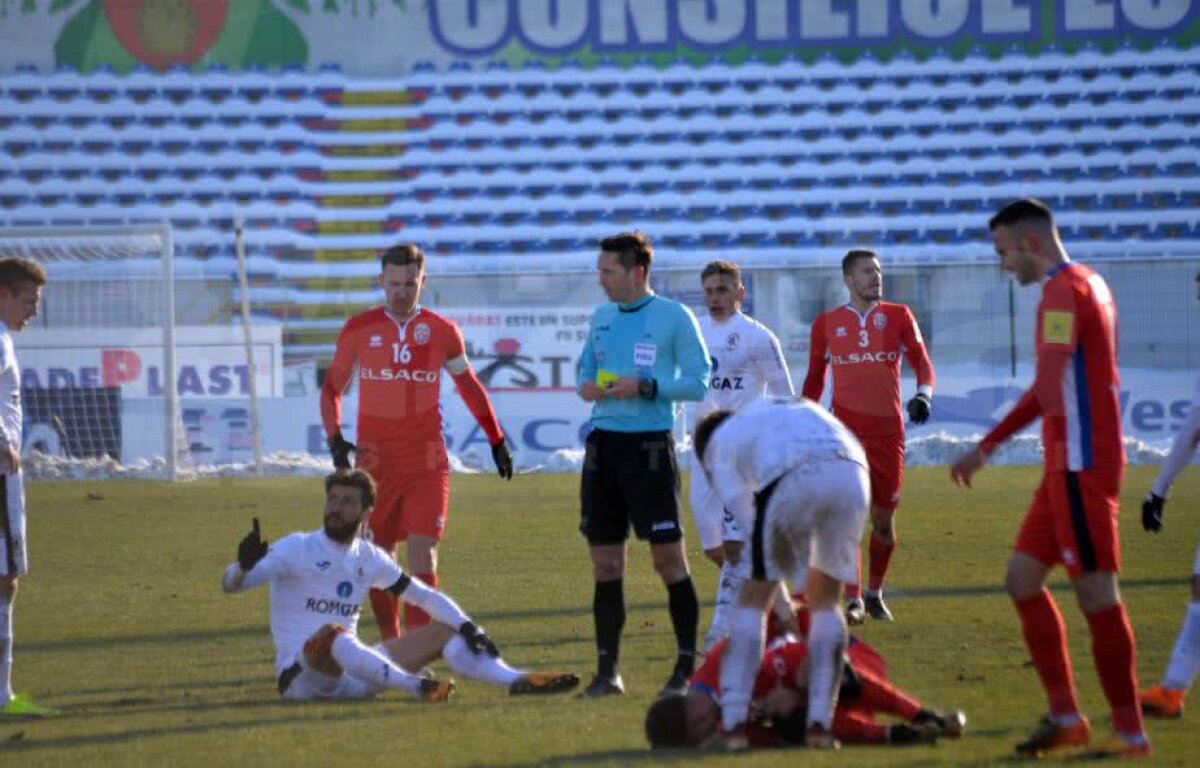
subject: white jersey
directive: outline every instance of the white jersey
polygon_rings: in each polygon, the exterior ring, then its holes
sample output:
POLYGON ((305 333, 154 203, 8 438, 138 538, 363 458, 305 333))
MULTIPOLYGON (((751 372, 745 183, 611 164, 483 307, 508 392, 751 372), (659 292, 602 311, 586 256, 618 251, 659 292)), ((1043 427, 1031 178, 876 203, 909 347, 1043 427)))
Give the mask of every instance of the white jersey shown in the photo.
MULTIPOLYGON (((339 624, 355 635, 361 608, 370 588, 387 589, 406 576, 389 554, 371 543, 358 538, 348 546, 334 542, 321 530, 290 534, 271 546, 267 554, 236 585, 236 574, 241 572, 236 562, 229 567, 223 580, 226 591, 241 591, 269 583, 271 630, 276 652, 276 673, 282 672, 299 658, 305 643, 316 631, 327 624, 339 624)), ((443 600, 434 618, 456 628, 467 619, 452 601, 443 600)), ((403 596, 407 603, 417 593, 437 594, 414 579, 403 596)))
POLYGON ((847 461, 868 467, 865 452, 859 442, 844 425, 820 406, 808 400, 763 399, 750 404, 733 414, 715 430, 706 449, 705 464, 713 487, 739 526, 748 531, 753 529, 755 516, 754 494, 793 469, 820 465, 835 461, 847 461))
POLYGON ((712 372, 707 396, 695 407, 692 422, 693 426, 708 413, 718 409, 735 410, 765 395, 784 397, 792 396, 794 391, 789 372, 778 339, 765 325, 739 311, 723 321, 714 320, 710 314, 699 318, 700 329, 711 358, 712 372))
POLYGON ((22 433, 22 410, 20 388, 21 375, 14 351, 11 333, 6 325, 0 320, 0 440, 3 446, 10 446, 19 453, 22 433))
MULTIPOLYGON (((1162 465, 1162 469, 1152 486, 1152 491, 1157 495, 1165 498, 1171 486, 1180 472, 1190 461, 1200 440, 1200 379, 1198 379, 1192 402, 1192 408, 1184 424, 1180 427, 1171 450, 1162 465)), ((1197 564, 1200 565, 1200 554, 1198 554, 1197 564)))

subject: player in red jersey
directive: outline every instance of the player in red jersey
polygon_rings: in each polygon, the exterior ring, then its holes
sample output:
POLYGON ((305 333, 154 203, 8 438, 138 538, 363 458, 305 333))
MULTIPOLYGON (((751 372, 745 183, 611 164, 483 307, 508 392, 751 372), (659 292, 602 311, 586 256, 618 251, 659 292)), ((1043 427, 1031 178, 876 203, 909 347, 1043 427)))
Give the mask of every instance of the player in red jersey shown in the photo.
POLYGON ((842 261, 842 274, 850 295, 849 304, 821 313, 812 324, 809 369, 802 388, 802 396, 818 402, 822 396, 827 368, 833 366, 832 411, 863 444, 868 458, 871 489, 871 534, 869 544, 869 576, 867 589, 860 594, 861 574, 856 584, 847 586, 847 624, 862 624, 867 614, 878 620, 892 621, 892 615, 882 600, 883 586, 896 546, 895 513, 899 505, 904 471, 904 428, 899 373, 902 354, 917 377, 917 394, 906 404, 910 420, 923 425, 930 413, 935 374, 916 320, 906 305, 882 301, 882 270, 877 254, 868 250, 850 250, 842 261))
POLYGON ((1028 649, 1049 700, 1049 714, 1029 739, 1016 746, 1019 753, 1034 757, 1057 749, 1087 745, 1091 726, 1079 710, 1062 617, 1045 581, 1054 564, 1064 564, 1090 629, 1094 661, 1111 710, 1115 737, 1095 752, 1136 758, 1150 754, 1137 696, 1135 639, 1118 591, 1120 552, 1117 520, 1120 484, 1126 465, 1118 393, 1116 304, 1102 276, 1068 258, 1049 208, 1037 199, 1023 199, 1007 205, 988 222, 1001 264, 1022 286, 1042 282, 1042 296, 1037 315, 1035 380, 1013 408, 974 448, 955 461, 950 474, 956 484, 968 486, 989 455, 1006 439, 1041 416, 1045 472, 1023 522, 1007 566, 1006 588, 1016 605, 1028 649))
MULTIPOLYGON (((890 744, 934 743, 939 736, 958 738, 965 728, 966 718, 961 711, 942 713, 924 707, 919 701, 889 682, 885 665, 876 651, 864 641, 853 637, 845 653, 847 669, 832 723, 835 737, 847 743, 890 744), (899 716, 904 722, 889 724, 876 720, 877 712, 899 716)), ((761 747, 804 744, 805 726, 804 708, 808 674, 808 648, 805 641, 789 636, 777 639, 765 652, 755 682, 751 706, 752 722, 746 729, 746 746, 761 747)), ((647 737, 653 747, 729 746, 718 741, 720 718, 720 669, 727 638, 715 645, 691 679, 686 695, 661 697, 650 706, 645 723, 647 737)))
MULTIPOLYGON (((343 328, 321 392, 321 414, 335 467, 349 468, 349 452, 357 451, 356 466, 369 471, 379 487, 378 501, 368 524, 374 543, 394 555, 397 542, 406 542, 407 570, 430 586, 437 588, 437 545, 443 536, 448 509, 449 471, 440 410, 440 393, 443 371, 451 376, 460 395, 489 439, 498 473, 507 480, 513 476, 512 457, 486 391, 468 362, 460 329, 451 321, 418 304, 425 281, 425 254, 414 244, 398 244, 382 254, 380 284, 386 293, 386 304, 350 317, 343 328), (341 398, 357 369, 359 394, 356 446, 346 441, 341 432, 341 398)), ((372 590, 370 599, 383 639, 399 636, 398 600, 386 591, 372 590)), ((429 624, 429 617, 417 607, 405 605, 405 623, 409 630, 429 624)))

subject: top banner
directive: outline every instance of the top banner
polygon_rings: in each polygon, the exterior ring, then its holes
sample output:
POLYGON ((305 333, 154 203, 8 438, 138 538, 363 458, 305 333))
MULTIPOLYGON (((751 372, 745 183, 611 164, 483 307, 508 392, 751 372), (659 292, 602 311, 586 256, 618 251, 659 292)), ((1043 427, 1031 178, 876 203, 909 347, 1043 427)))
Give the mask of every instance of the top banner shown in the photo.
POLYGON ((956 56, 978 46, 997 52, 1018 42, 1033 55, 1047 45, 1070 51, 1083 43, 1193 46, 1200 33, 1200 0, 171 0, 8 0, 0 3, 0 73, 31 66, 46 72, 65 67, 87 72, 101 67, 124 73, 139 67, 162 70, 174 67, 238 69, 288 67, 315 69, 331 65, 352 76, 399 77, 421 63, 446 66, 452 61, 519 66, 532 60, 555 66, 568 61, 590 67, 606 56, 625 64, 644 58, 663 66, 681 56, 696 59, 717 57, 736 64, 752 56, 769 60, 787 55, 812 59, 830 52, 845 60, 870 52, 883 60, 903 51, 920 56, 939 49, 956 56))

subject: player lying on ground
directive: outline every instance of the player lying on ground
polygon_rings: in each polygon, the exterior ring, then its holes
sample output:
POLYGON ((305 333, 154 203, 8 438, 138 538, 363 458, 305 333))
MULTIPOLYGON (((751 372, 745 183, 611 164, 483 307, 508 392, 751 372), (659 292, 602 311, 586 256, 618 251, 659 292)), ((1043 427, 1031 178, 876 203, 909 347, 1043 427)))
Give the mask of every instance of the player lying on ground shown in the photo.
POLYGON ((324 478, 326 493, 323 530, 289 534, 270 548, 261 538, 257 517, 252 530, 239 545, 238 560, 227 567, 222 578, 223 590, 232 594, 270 583, 271 630, 276 650, 276 671, 280 695, 289 700, 367 698, 390 688, 405 691, 426 702, 446 701, 456 686, 452 680, 435 680, 410 673, 442 656, 456 673, 507 689, 513 695, 567 691, 579 683, 578 675, 567 673, 539 674, 516 669, 504 663, 495 644, 450 597, 405 574, 387 553, 358 535, 375 502, 375 484, 364 470, 340 470, 324 478), (363 644, 356 635, 359 613, 370 588, 386 589, 405 602, 419 606, 431 615, 436 623, 371 648, 363 644))
MULTIPOLYGON (((961 711, 940 713, 927 707, 889 682, 881 656, 865 642, 852 637, 846 652, 843 682, 833 720, 833 736, 846 743, 891 744, 935 743, 938 737, 958 738, 965 728, 966 718, 961 711), (875 720, 876 712, 900 717, 906 722, 887 724, 875 720)), ((803 745, 805 741, 808 673, 807 643, 792 636, 781 636, 766 650, 755 681, 747 737, 752 747, 803 745)), ((718 642, 692 678, 686 695, 659 698, 650 706, 645 723, 647 736, 653 747, 702 747, 717 740, 720 722, 720 667, 726 639, 718 642)))

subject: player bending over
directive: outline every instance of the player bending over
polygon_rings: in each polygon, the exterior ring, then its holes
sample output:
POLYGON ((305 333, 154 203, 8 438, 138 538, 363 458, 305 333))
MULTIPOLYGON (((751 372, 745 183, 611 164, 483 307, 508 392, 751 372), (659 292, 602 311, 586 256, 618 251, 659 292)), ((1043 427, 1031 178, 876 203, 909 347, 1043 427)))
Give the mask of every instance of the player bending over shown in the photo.
POLYGON ((385 551, 358 536, 362 525, 372 509, 376 498, 374 481, 365 471, 341 469, 325 478, 326 495, 323 530, 293 533, 270 547, 261 538, 258 521, 239 545, 238 560, 227 567, 222 577, 223 590, 232 594, 270 583, 271 632, 276 649, 276 671, 280 695, 289 700, 367 698, 390 688, 405 691, 426 702, 447 701, 456 685, 451 679, 436 680, 409 673, 442 656, 456 673, 507 689, 512 695, 550 693, 569 690, 579 683, 578 675, 567 673, 538 674, 516 669, 503 662, 495 644, 450 597, 405 574, 385 551), (373 647, 365 646, 355 633, 361 608, 370 588, 384 589, 429 613, 436 623, 373 647))
POLYGON ((836 748, 831 727, 841 676, 840 658, 846 642, 846 624, 838 608, 844 582, 854 580, 856 553, 868 511, 867 459, 857 439, 829 413, 811 401, 782 399, 756 401, 733 413, 717 410, 702 419, 693 433, 696 455, 725 506, 743 531, 751 531, 751 575, 742 585, 730 621, 730 637, 722 674, 722 725, 728 748, 742 747, 754 680, 765 648, 764 616, 783 580, 802 573, 811 616, 808 640, 813 649, 807 711, 809 747, 836 748))
MULTIPOLYGON (((882 744, 933 744, 939 736, 957 738, 963 733, 967 719, 961 711, 942 713, 924 707, 920 702, 889 682, 881 657, 865 642, 852 637, 845 654, 845 673, 833 721, 834 736, 847 743, 882 744), (876 720, 875 713, 893 714, 906 722, 887 724, 876 720)), ((762 660, 755 681, 747 736, 751 745, 759 748, 804 744, 808 680, 807 643, 785 635, 772 644, 762 660)), ((653 747, 702 747, 715 742, 720 721, 721 661, 727 640, 719 641, 692 678, 686 695, 660 698, 651 705, 645 721, 646 735, 653 747)))

